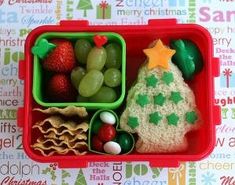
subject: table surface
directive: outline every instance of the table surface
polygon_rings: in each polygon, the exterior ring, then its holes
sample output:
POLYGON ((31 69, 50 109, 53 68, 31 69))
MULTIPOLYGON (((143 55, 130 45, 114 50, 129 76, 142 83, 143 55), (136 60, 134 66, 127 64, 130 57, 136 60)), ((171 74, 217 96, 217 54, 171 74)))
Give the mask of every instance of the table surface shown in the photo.
POLYGON ((0 113, 0 184, 29 184, 33 182, 40 184, 44 184, 68 185, 72 184, 89 185, 109 185, 113 184, 136 185, 200 185, 230 185, 235 184, 235 8, 235 0, 229 0, 120 0, 113 1, 89 0, 43 0, 39 1, 35 0, 0 0, 0 113), (207 28, 212 35, 214 44, 214 55, 221 58, 221 76, 215 79, 215 104, 221 105, 222 109, 222 121, 221 125, 217 126, 217 133, 216 146, 212 154, 205 159, 194 163, 182 163, 180 167, 175 169, 161 168, 151 168, 147 162, 135 162, 127 163, 123 162, 115 163, 90 163, 88 168, 82 169, 60 169, 54 164, 45 164, 37 163, 29 159, 22 149, 21 138, 22 140, 22 130, 16 126, 16 117, 15 113, 18 107, 23 106, 23 82, 18 79, 18 59, 23 56, 24 41, 27 35, 33 28, 45 24, 56 24, 63 19, 86 19, 90 21, 90 24, 129 24, 133 25, 138 24, 146 24, 149 18, 177 18, 179 23, 197 23, 207 28), (225 76, 224 70, 231 70, 230 76, 225 76), (100 5, 105 2, 107 6, 104 12, 100 5))

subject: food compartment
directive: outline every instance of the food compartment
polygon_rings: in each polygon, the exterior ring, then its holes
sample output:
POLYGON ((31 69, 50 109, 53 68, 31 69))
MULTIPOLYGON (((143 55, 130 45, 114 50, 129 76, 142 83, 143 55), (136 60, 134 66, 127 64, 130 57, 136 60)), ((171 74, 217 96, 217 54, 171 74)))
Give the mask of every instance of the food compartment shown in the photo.
MULTIPOLYGON (((193 79, 186 82, 192 90, 194 94, 197 107, 200 112, 202 123, 200 129, 187 133, 188 147, 185 151, 170 153, 139 153, 134 150, 130 153, 122 155, 104 155, 92 152, 82 155, 76 155, 69 153, 62 155, 54 155, 45 157, 34 151, 31 147, 37 136, 32 129, 33 125, 42 118, 42 115, 31 110, 38 107, 45 108, 34 101, 31 91, 33 74, 32 73, 33 66, 32 65, 32 54, 26 54, 26 61, 28 61, 25 68, 29 70, 27 73, 25 92, 26 99, 25 110, 25 122, 27 123, 24 127, 24 147, 29 156, 38 161, 43 162, 59 162, 60 167, 85 167, 89 161, 149 161, 151 166, 177 166, 180 161, 193 161, 201 159, 209 154, 214 149, 215 133, 215 121, 213 118, 214 107, 213 100, 213 77, 219 74, 214 74, 212 70, 212 66, 219 66, 212 63, 213 59, 212 53, 213 51, 211 37, 205 29, 196 25, 190 25, 153 24, 142 26, 117 26, 113 27, 97 26, 89 26, 81 24, 80 27, 73 26, 65 27, 61 26, 45 27, 31 34, 26 45, 26 49, 33 47, 33 42, 41 33, 59 31, 74 34, 85 31, 98 33, 108 31, 120 34, 123 38, 126 44, 126 77, 125 81, 126 85, 126 94, 136 79, 140 66, 144 64, 146 57, 143 52, 155 39, 161 39, 165 45, 169 45, 172 40, 182 39, 189 40, 196 44, 202 54, 203 60, 203 67, 201 71, 195 75, 193 79), (67 162, 72 159, 75 162, 67 162)), ((125 107, 126 103, 126 96, 121 106, 113 110, 119 118, 125 107)), ((89 125, 93 114, 101 107, 92 107, 96 110, 88 110, 88 119, 89 125)))
MULTIPOLYGON (((126 49, 125 42, 121 36, 117 33, 101 32, 96 33, 86 32, 74 32, 76 33, 68 32, 47 32, 49 33, 44 33, 39 36, 36 41, 33 48, 37 48, 33 58, 33 96, 35 101, 39 104, 45 107, 53 107, 78 106, 85 107, 89 109, 106 108, 114 109, 120 106, 124 99, 125 94, 126 68, 126 49), (42 49, 49 46, 41 44, 46 40, 50 45, 53 40, 59 40, 61 39, 65 39, 72 44, 73 50, 75 54, 74 58, 76 58, 74 70, 77 66, 77 68, 83 69, 86 74, 92 70, 95 62, 89 65, 87 62, 80 62, 80 58, 75 57, 78 49, 76 47, 76 42, 83 41, 87 41, 90 45, 90 54, 92 49, 94 50, 103 49, 109 47, 112 43, 120 49, 119 57, 120 63, 119 67, 105 66, 100 70, 104 80, 105 72, 109 69, 114 70, 120 72, 120 83, 114 87, 110 87, 104 83, 103 83, 105 87, 110 89, 116 92, 115 97, 111 101, 107 102, 97 102, 95 95, 90 97, 78 97, 77 100, 70 100, 65 102, 58 100, 50 99, 47 94, 48 89, 47 85, 51 82, 47 82, 52 78, 55 73, 61 74, 63 72, 55 72, 51 70, 45 69, 43 64, 49 56, 51 51, 48 52, 46 58, 45 56, 42 60, 39 56, 42 49), (102 43, 101 47, 96 46, 95 39, 98 34, 99 38, 98 43, 103 42, 99 37, 107 39, 106 43, 102 43), (86 69, 87 67, 92 69, 86 69)), ((70 71, 65 74, 69 76, 69 80, 73 82, 72 76, 73 71, 70 71)), ((74 83, 71 84, 74 86, 75 91, 79 91, 77 86, 75 87, 74 83)), ((82 80, 85 76, 82 77, 81 82, 82 80)), ((97 52, 98 51, 94 51, 93 53, 97 52)), ((106 52, 107 57, 108 53, 106 52)), ((111 53, 114 51, 110 51, 111 53)), ((85 57, 88 58, 89 56, 85 57)))

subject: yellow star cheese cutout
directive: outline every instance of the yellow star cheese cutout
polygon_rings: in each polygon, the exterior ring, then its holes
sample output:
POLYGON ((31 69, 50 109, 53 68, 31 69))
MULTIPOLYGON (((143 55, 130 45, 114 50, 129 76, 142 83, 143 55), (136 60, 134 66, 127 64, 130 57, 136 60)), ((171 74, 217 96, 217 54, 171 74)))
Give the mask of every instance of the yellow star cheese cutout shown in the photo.
POLYGON ((169 62, 171 58, 175 53, 175 50, 173 50, 163 45, 162 41, 159 39, 154 46, 154 47, 142 50, 147 55, 148 59, 148 69, 152 69, 158 66, 159 66, 168 70, 169 68, 169 62))

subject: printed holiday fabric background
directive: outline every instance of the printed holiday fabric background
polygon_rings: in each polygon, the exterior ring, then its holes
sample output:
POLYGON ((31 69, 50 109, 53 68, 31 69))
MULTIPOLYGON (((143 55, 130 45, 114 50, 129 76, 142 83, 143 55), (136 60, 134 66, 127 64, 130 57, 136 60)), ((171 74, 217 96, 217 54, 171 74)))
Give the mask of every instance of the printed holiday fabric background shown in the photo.
POLYGON ((45 185, 115 185, 121 184, 126 185, 235 185, 235 0, 229 0, 111 0, 104 1, 98 0, 6 0, 0 0, 0 134, 0 184, 5 185, 26 185, 30 184, 45 185), (27 157, 22 148, 22 130, 16 126, 16 115, 17 107, 22 106, 23 102, 23 82, 18 79, 18 61, 23 58, 23 50, 26 36, 35 27, 46 24, 57 24, 62 19, 85 19, 89 20, 91 25, 100 24, 114 25, 119 24, 127 24, 131 25, 142 24, 146 24, 149 18, 177 18, 179 23, 197 23, 207 28, 213 36, 214 48, 215 56, 219 57, 221 61, 221 76, 215 80, 215 103, 221 105, 222 109, 222 124, 217 127, 217 135, 216 146, 212 154, 207 158, 201 161, 194 163, 182 163, 180 167, 176 169, 158 168, 152 168, 145 162, 135 163, 116 162, 106 163, 89 163, 89 167, 84 169, 58 169, 57 164, 42 164, 34 162, 27 157))

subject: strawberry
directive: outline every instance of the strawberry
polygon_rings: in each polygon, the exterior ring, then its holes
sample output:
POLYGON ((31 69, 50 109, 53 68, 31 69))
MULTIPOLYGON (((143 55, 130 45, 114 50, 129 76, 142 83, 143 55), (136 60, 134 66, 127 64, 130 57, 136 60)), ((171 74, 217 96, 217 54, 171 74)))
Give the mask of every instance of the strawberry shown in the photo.
POLYGON ((71 102, 76 100, 77 91, 75 89, 72 85, 72 84, 69 77, 67 75, 63 74, 56 74, 52 76, 52 77, 49 81, 47 87, 47 93, 50 99, 51 100, 57 102, 71 102))
POLYGON ((75 58, 75 56, 72 44, 71 42, 65 39, 57 39, 49 41, 57 46, 56 47, 56 48, 51 51, 48 55, 43 62, 43 65, 44 69, 45 69, 52 72, 67 73, 71 72, 73 68, 74 68, 76 63, 75 58))

